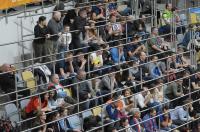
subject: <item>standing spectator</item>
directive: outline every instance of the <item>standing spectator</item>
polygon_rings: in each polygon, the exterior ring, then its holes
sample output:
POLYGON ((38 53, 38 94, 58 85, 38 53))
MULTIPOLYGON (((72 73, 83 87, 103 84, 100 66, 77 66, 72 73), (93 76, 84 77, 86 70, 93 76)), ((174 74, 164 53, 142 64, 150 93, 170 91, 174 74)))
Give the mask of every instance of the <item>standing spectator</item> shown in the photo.
MULTIPOLYGON (((63 24, 61 18, 61 12, 57 11, 53 12, 53 17, 49 20, 48 25, 48 29, 51 35, 52 35, 51 38, 52 43, 48 48, 49 53, 51 54, 55 54, 57 51, 58 46, 58 42, 59 36, 60 36, 63 29, 63 24)), ((51 55, 48 61, 48 62, 53 60, 56 58, 54 56, 52 59, 51 55)))
POLYGON ((156 132, 158 129, 155 117, 156 115, 156 110, 152 108, 153 109, 150 109, 149 113, 144 116, 143 118, 144 124, 143 124, 146 131, 147 132, 156 132))
POLYGON ((171 24, 173 16, 172 9, 172 4, 171 3, 167 3, 165 7, 166 8, 162 15, 162 25, 160 29, 159 28, 160 31, 158 32, 162 34, 166 34, 170 33, 171 28, 171 24))
POLYGON ((72 44, 73 42, 73 49, 77 49, 82 47, 81 43, 81 39, 82 41, 84 37, 85 39, 85 30, 87 26, 87 18, 86 20, 87 16, 87 13, 85 9, 81 9, 79 12, 79 16, 75 17, 74 22, 74 26, 75 30, 79 30, 77 31, 73 34, 72 44))
POLYGON ((65 52, 69 50, 69 47, 71 43, 72 39, 72 34, 70 32, 70 27, 68 26, 64 26, 64 29, 61 35, 58 40, 58 54, 59 52, 58 57, 60 59, 64 59, 65 52))
POLYGON ((43 58, 37 58, 40 57, 45 56, 50 54, 49 50, 48 50, 51 44, 52 43, 48 43, 50 42, 45 40, 48 38, 50 38, 50 36, 47 26, 46 17, 44 16, 40 16, 36 26, 34 28, 34 34, 35 38, 33 42, 33 46, 35 58, 35 62, 40 62, 38 63, 45 62, 47 61, 43 58))

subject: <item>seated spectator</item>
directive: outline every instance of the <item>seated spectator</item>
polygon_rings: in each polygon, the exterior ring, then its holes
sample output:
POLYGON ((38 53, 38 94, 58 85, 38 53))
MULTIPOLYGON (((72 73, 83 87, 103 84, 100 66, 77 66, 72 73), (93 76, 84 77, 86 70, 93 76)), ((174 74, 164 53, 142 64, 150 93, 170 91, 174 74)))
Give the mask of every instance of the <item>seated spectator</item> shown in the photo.
POLYGON ((60 115, 58 111, 51 113, 48 119, 50 123, 51 122, 53 122, 53 123, 48 124, 48 128, 50 128, 54 131, 52 132, 60 132, 61 128, 61 126, 60 126, 58 121, 57 121, 60 117, 60 115))
POLYGON ((57 99, 57 91, 56 93, 55 88, 56 87, 52 86, 48 88, 51 90, 54 90, 49 92, 48 107, 52 109, 56 109, 64 105, 65 101, 64 103, 64 99, 60 98, 61 99, 57 99))
POLYGON ((188 27, 188 31, 185 33, 182 43, 180 44, 186 48, 188 47, 188 43, 189 44, 192 37, 192 33, 195 32, 194 28, 194 24, 190 24, 188 27))
POLYGON ((51 90, 49 93, 49 97, 48 104, 49 108, 53 109, 57 109, 61 107, 62 106, 68 107, 66 109, 68 110, 68 114, 69 112, 70 114, 75 112, 75 108, 77 108, 73 105, 77 103, 77 101, 73 99, 73 98, 66 95, 66 96, 62 98, 57 96, 58 95, 56 90, 55 86, 49 86, 49 90, 51 90))
MULTIPOLYGON (((109 93, 112 92, 116 87, 117 89, 117 84, 115 76, 115 74, 114 72, 113 74, 112 71, 108 72, 109 74, 110 72, 110 74, 103 77, 101 81, 99 86, 100 88, 100 95, 104 95, 109 93)), ((105 101, 107 101, 107 97, 104 97, 105 101)))
POLYGON ((135 95, 136 103, 140 109, 141 110, 148 108, 147 107, 148 102, 149 104, 150 98, 151 97, 147 96, 148 94, 148 88, 147 87, 143 87, 143 91, 140 92, 135 95))
POLYGON ((107 28, 108 32, 108 35, 113 36, 118 36, 122 35, 122 25, 119 23, 117 23, 117 19, 116 15, 112 15, 114 14, 110 15, 110 23, 108 23, 108 30, 107 28))
POLYGON ((84 47, 88 47, 87 46, 95 43, 99 43, 99 39, 100 40, 97 36, 97 31, 96 33, 95 29, 88 27, 86 29, 85 36, 84 40, 82 42, 84 46, 84 47))
POLYGON ((138 65, 138 61, 137 60, 133 60, 127 63, 130 65, 128 66, 132 68, 128 69, 129 75, 128 74, 129 78, 132 78, 136 80, 140 80, 140 70, 138 65))
POLYGON ((132 129, 136 132, 141 132, 146 130, 144 129, 142 123, 139 123, 143 121, 142 120, 140 116, 140 110, 138 109, 134 109, 134 112, 129 113, 131 114, 130 121, 129 122, 132 127, 132 129))
POLYGON ((103 2, 98 2, 98 4, 97 5, 92 7, 92 12, 95 13, 95 17, 96 15, 95 20, 101 20, 101 21, 105 19, 105 13, 106 15, 104 7, 102 3, 103 2))
POLYGON ((154 54, 161 53, 168 50, 169 48, 170 50, 170 45, 166 42, 163 41, 158 35, 158 29, 154 27, 152 27, 151 30, 151 39, 148 40, 148 51, 150 55, 154 54))
POLYGON ((161 130, 169 131, 174 128, 176 128, 176 126, 172 124, 171 116, 169 110, 170 109, 166 106, 165 105, 162 109, 162 114, 161 112, 162 115, 160 117, 161 130))
POLYGON ((118 43, 116 46, 118 47, 114 47, 110 49, 110 51, 111 57, 115 64, 120 63, 121 63, 125 62, 125 58, 124 53, 123 46, 119 46, 123 43, 119 42, 118 43))
POLYGON ((60 83, 60 82, 58 74, 54 74, 53 76, 52 74, 51 80, 51 84, 50 82, 49 87, 54 86, 56 90, 58 98, 65 98, 67 95, 65 91, 64 92, 64 88, 60 83))
POLYGON ((156 117, 156 110, 152 108, 153 109, 150 109, 149 113, 144 116, 143 119, 144 124, 143 122, 143 124, 146 132, 153 132, 158 130, 158 126, 157 125, 155 115, 156 117))
POLYGON ((174 110, 170 112, 172 121, 173 124, 178 125, 182 125, 187 122, 190 121, 194 120, 194 117, 190 117, 189 113, 188 111, 191 106, 192 108, 191 104, 191 100, 188 99, 184 101, 184 106, 179 106, 175 107, 175 108, 174 110))
POLYGON ((56 68, 56 73, 57 73, 59 74, 61 79, 66 79, 74 75, 73 59, 73 54, 71 52, 67 52, 66 54, 65 52, 65 56, 64 60, 61 60, 57 63, 56 68))
POLYGON ((60 129, 61 132, 67 132, 65 131, 69 132, 67 131, 76 132, 81 132, 81 130, 76 129, 72 129, 67 126, 66 119, 65 119, 68 114, 68 112, 66 108, 62 107, 59 109, 60 118, 62 118, 62 119, 58 121, 61 131, 60 129))
POLYGON ((142 44, 140 44, 141 38, 139 35, 135 35, 133 38, 132 42, 130 42, 132 43, 126 46, 128 60, 137 60, 138 58, 139 53, 143 51, 145 51, 145 46, 142 44))
MULTIPOLYGON (((0 76, 0 82, 1 90, 6 93, 10 93, 15 91, 15 79, 17 79, 18 81, 16 74, 15 76, 14 67, 8 64, 4 64, 1 66, 0 73, 1 73, 0 76)), ((9 94, 11 100, 16 100, 16 93, 12 94, 9 94)), ((18 89, 19 91, 19 88, 18 89)))
POLYGON ((74 59, 73 64, 75 73, 76 72, 80 70, 88 71, 87 70, 87 65, 86 67, 87 61, 84 56, 83 53, 84 52, 79 52, 75 55, 78 56, 74 59))
POLYGON ((119 97, 117 96, 113 96, 112 101, 111 103, 106 106, 106 112, 108 117, 112 120, 118 120, 119 118, 119 113, 120 113, 118 109, 117 110, 118 106, 118 102, 117 99, 119 99, 119 97))
POLYGON ((199 67, 199 71, 200 69, 200 48, 198 49, 196 49, 197 54, 196 55, 197 67, 199 67))
MULTIPOLYGON (((93 129, 95 129, 95 130, 93 131, 97 131, 100 129, 96 129, 94 128, 100 127, 98 126, 102 125, 101 120, 102 122, 101 117, 97 116, 90 115, 90 116, 83 119, 84 120, 84 124, 83 125, 84 131, 88 131, 93 129)), ((101 127, 100 130, 102 130, 101 127)))
POLYGON ((95 70, 100 69, 103 65, 102 50, 102 49, 99 45, 95 44, 92 46, 94 52, 90 54, 90 60, 92 69, 95 70))
POLYGON ((53 131, 53 129, 50 128, 47 128, 47 125, 46 125, 46 115, 44 111, 39 111, 37 112, 36 120, 34 121, 34 123, 33 123, 33 127, 38 127, 38 128, 32 130, 31 132, 46 132, 46 131, 53 131), (43 125, 43 126, 40 126, 40 125, 43 125), (39 125, 40 127, 38 127, 39 125))
MULTIPOLYGON (((133 110, 136 106, 136 104, 134 100, 135 100, 134 96, 131 90, 130 89, 126 89, 125 91, 124 89, 124 95, 122 97, 125 108, 124 108, 128 114, 129 113, 133 111, 133 110)), ((127 88, 126 86, 125 88, 127 88)))
POLYGON ((49 93, 42 93, 41 95, 32 97, 29 102, 25 108, 26 117, 29 118, 34 117, 36 115, 37 111, 41 110, 41 111, 45 112, 50 111, 52 111, 52 109, 48 107, 48 103, 49 93))
POLYGON ((146 65, 147 61, 147 57, 145 52, 140 52, 139 57, 139 64, 140 64, 139 68, 140 76, 142 73, 142 78, 139 78, 138 82, 139 81, 144 80, 148 80, 152 79, 149 74, 149 68, 148 70, 149 66, 149 63, 147 64, 146 65))
POLYGON ((179 79, 169 84, 165 90, 165 92, 164 92, 167 98, 171 100, 176 99, 174 98, 179 98, 172 102, 173 104, 173 106, 178 106, 176 105, 182 104, 180 103, 184 100, 180 98, 180 97, 184 96, 183 89, 183 80, 181 79, 179 79))
POLYGON ((156 96, 157 98, 155 88, 154 87, 150 89, 148 94, 147 95, 147 96, 149 99, 150 100, 148 104, 146 105, 150 108, 154 107, 155 108, 157 113, 161 112, 162 110, 161 102, 159 102, 159 100, 157 100, 156 96))
POLYGON ((89 99, 90 99, 93 97, 91 96, 93 91, 91 83, 89 80, 85 81, 84 81, 86 78, 86 72, 82 70, 80 70, 77 72, 77 76, 73 79, 73 84, 76 84, 72 86, 72 91, 73 97, 77 99, 78 103, 83 102, 81 101, 86 101, 86 100, 88 101, 81 104, 79 105, 81 105, 81 109, 83 110, 88 109, 90 108, 91 102, 89 99))
POLYGON ((119 130, 123 129, 122 130, 122 132, 133 132, 133 130, 131 126, 129 124, 128 118, 122 118, 120 121, 120 125, 119 130))
MULTIPOLYGON (((200 72, 198 70, 194 73, 197 73, 195 75, 191 76, 190 80, 191 86, 190 84, 191 88, 191 92, 192 91, 196 93, 192 93, 191 96, 193 100, 198 100, 200 99, 199 88, 200 90, 200 72)), ((199 112, 200 112, 199 108, 200 104, 199 101, 198 101, 194 103, 194 108, 199 112)))
MULTIPOLYGON (((134 25, 136 30, 136 34, 140 35, 142 37, 142 41, 144 39, 147 39, 149 35, 149 34, 146 29, 146 24, 145 26, 146 19, 145 21, 146 16, 142 14, 139 15, 139 20, 134 21, 134 25)), ((145 41, 141 42, 144 44, 144 42, 147 42, 145 41)))
POLYGON ((153 62, 149 64, 149 71, 151 78, 156 79, 162 77, 163 74, 159 66, 158 57, 157 56, 153 56, 151 61, 153 62))

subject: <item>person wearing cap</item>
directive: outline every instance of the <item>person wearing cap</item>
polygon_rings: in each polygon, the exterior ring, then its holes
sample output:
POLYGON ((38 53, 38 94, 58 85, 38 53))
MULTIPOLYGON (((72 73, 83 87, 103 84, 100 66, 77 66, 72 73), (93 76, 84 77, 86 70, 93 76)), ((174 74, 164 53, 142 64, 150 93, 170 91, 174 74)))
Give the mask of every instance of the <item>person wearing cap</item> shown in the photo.
POLYGON ((194 117, 191 117, 189 113, 189 109, 193 109, 191 101, 192 103, 192 100, 190 99, 186 99, 183 103, 185 105, 181 106, 174 107, 176 108, 174 109, 170 112, 170 113, 172 121, 173 124, 177 125, 181 125, 189 121, 195 120, 194 119, 194 117))
POLYGON ((43 58, 38 58, 49 54, 50 54, 47 49, 48 49, 48 45, 49 45, 48 41, 45 39, 48 39, 50 36, 49 31, 47 27, 47 23, 46 18, 45 16, 40 16, 38 20, 37 24, 34 28, 34 33, 35 39, 33 41, 33 46, 34 52, 35 62, 36 62, 40 63, 45 61, 45 59, 43 58))

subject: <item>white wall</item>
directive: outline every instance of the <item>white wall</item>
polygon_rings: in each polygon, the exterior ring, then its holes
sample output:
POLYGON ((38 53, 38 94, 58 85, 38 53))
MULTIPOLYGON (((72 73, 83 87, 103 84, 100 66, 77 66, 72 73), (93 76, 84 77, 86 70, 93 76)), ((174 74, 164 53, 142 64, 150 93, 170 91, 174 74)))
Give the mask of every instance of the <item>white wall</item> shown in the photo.
MULTIPOLYGON (((24 13, 21 13, 21 14, 13 16, 9 16, 7 19, 7 23, 6 20, 6 18, 0 19, 0 45, 7 43, 15 42, 21 39, 21 27, 16 25, 16 23, 20 24, 20 18, 17 17, 22 16, 24 16, 24 13)), ((18 43, 16 43, 11 45, 5 46, 0 46, 0 65, 4 63, 15 63, 19 61, 20 60, 20 56, 22 53, 22 49, 19 45, 18 47, 18 43)), ((41 14, 42 12, 42 10, 37 10, 37 13, 35 11, 30 13, 26 13, 27 17, 23 18, 22 19, 24 29, 23 30, 23 34, 25 35, 32 34, 33 32, 34 27, 40 15, 33 16, 29 16, 35 14, 41 14)), ((31 46, 32 41, 28 41, 23 43, 28 49, 29 50, 25 50, 25 53, 30 53, 32 49, 31 46)), ((52 11, 54 7, 47 7, 49 8, 44 8, 44 12, 50 12, 52 11)), ((52 14, 51 13, 43 15, 46 16, 48 20, 51 18, 52 14)), ((67 9, 71 8, 72 3, 68 3, 66 6, 67 9)), ((26 40, 30 38, 33 38, 33 35, 31 36, 23 38, 26 40)))

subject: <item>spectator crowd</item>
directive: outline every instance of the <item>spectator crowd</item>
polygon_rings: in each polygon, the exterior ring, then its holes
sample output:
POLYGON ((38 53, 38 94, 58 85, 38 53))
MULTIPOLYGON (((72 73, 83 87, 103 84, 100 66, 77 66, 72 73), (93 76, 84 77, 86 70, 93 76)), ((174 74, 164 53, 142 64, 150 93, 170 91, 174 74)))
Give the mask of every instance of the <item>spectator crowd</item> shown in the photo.
POLYGON ((128 132, 135 132, 178 131, 182 132, 189 131, 200 132, 200 127, 199 116, 200 96, 199 92, 200 88, 200 47, 197 40, 193 44, 191 34, 200 31, 200 23, 183 25, 184 21, 180 18, 179 10, 170 3, 166 3, 165 10, 158 12, 162 15, 154 20, 159 26, 149 26, 149 15, 153 14, 150 1, 139 0, 139 8, 141 11, 137 19, 131 14, 135 12, 131 8, 131 4, 136 4, 128 0, 121 2, 114 0, 97 0, 93 5, 76 3, 76 8, 66 11, 64 3, 60 2, 55 8, 49 21, 45 16, 40 16, 34 28, 34 39, 32 44, 34 53, 34 63, 38 65, 45 65, 51 74, 47 76, 47 71, 32 69, 32 72, 36 79, 36 87, 33 92, 23 87, 16 86, 17 70, 12 66, 8 64, 3 64, 0 68, 0 83, 1 89, 4 93, 9 94, 11 100, 17 105, 16 98, 20 98, 11 92, 18 90, 23 91, 17 93, 24 97, 31 96, 25 107, 20 112, 23 119, 29 120, 23 123, 25 129, 35 127, 32 132, 75 132, 90 131, 99 132, 103 131, 108 132, 115 132, 119 131, 128 132), (192 65, 191 56, 195 58, 195 64, 192 65), (97 115, 94 110, 100 109, 97 115), (179 35, 184 37, 178 40, 179 35))

